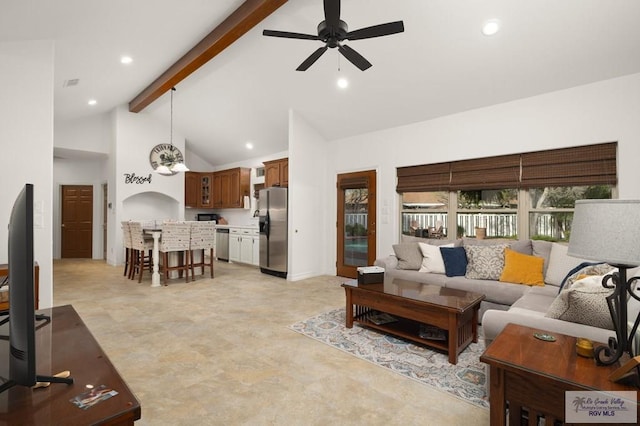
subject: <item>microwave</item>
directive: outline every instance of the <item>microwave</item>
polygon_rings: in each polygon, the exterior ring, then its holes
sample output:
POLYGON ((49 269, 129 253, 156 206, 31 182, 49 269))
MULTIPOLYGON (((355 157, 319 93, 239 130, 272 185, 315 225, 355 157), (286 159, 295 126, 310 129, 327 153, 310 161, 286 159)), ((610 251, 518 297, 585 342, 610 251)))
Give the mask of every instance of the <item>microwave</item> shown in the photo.
POLYGON ((197 214, 197 221, 215 221, 217 222, 219 218, 218 214, 212 213, 200 213, 202 214, 197 214))

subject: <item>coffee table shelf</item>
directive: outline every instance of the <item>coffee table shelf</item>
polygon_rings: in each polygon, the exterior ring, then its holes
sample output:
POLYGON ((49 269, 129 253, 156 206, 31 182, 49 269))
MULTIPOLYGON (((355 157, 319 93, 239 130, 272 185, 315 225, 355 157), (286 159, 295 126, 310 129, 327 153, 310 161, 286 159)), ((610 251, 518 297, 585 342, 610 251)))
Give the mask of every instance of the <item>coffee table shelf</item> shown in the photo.
POLYGON ((394 315, 397 321, 383 324, 377 324, 368 319, 376 310, 370 310, 365 313, 355 316, 353 320, 358 323, 377 330, 394 335, 401 338, 419 343, 445 352, 446 353, 448 349, 448 332, 444 330, 447 337, 445 340, 426 339, 419 336, 420 327, 423 323, 394 315))

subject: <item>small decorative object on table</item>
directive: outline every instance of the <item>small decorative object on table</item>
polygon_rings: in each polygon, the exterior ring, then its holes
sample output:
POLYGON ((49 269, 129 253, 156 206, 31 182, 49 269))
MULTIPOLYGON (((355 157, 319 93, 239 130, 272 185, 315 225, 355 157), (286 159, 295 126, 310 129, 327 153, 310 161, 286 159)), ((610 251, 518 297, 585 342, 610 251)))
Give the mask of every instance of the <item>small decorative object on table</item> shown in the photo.
POLYGON ((547 342, 555 342, 556 340, 556 338, 552 335, 545 333, 541 333, 537 332, 533 334, 534 337, 540 340, 547 342))
POLYGON ((577 338, 576 345, 576 351, 578 355, 588 358, 593 358, 594 354, 593 342, 591 340, 584 338, 577 338))
POLYGON ((376 284, 384 282, 384 268, 376 266, 368 266, 366 267, 358 267, 357 270, 358 280, 358 284, 376 284))

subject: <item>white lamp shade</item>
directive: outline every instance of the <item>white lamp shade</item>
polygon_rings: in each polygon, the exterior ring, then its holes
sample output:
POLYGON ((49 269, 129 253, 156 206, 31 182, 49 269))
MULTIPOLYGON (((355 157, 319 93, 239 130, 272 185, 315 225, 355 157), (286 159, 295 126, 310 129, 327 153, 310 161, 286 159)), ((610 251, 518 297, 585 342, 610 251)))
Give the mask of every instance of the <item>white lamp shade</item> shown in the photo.
POLYGON ((640 200, 576 200, 568 251, 569 255, 581 258, 609 263, 618 266, 627 266, 631 267, 640 266, 640 200))

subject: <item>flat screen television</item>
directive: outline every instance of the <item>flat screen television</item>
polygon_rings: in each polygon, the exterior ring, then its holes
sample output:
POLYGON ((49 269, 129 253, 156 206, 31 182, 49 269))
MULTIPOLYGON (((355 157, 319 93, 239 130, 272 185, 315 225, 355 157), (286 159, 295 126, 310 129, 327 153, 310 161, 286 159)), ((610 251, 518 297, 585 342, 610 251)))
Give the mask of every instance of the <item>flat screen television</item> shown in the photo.
POLYGON ((9 341, 10 345, 9 362, 9 378, 0 385, 0 393, 16 385, 20 385, 30 387, 35 385, 37 381, 72 383, 72 379, 36 375, 36 342, 35 335, 36 329, 34 265, 34 255, 33 196, 34 188, 32 184, 26 184, 16 199, 10 217, 8 240, 9 303, 9 341))

